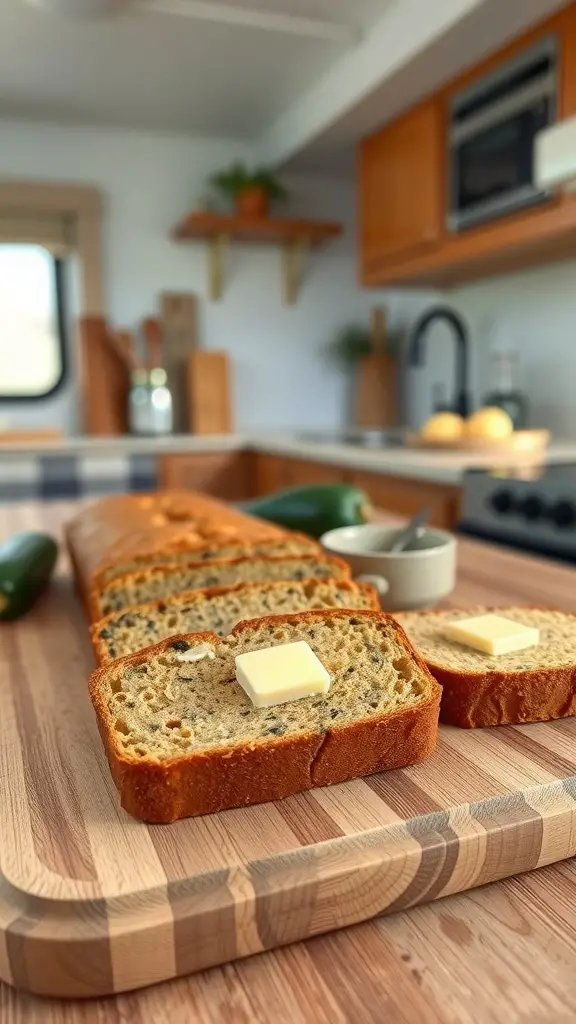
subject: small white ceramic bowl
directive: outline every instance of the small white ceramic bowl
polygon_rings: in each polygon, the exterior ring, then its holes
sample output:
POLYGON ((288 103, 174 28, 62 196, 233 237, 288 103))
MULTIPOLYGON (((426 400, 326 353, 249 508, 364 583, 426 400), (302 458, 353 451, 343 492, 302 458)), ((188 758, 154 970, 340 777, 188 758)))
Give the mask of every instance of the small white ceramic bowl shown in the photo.
POLYGON ((456 574, 456 540, 449 532, 425 528, 409 550, 395 553, 388 550, 400 529, 376 524, 365 524, 357 526, 338 528, 325 533, 320 540, 324 549, 343 558, 351 567, 354 578, 373 582, 379 589, 382 607, 386 610, 413 610, 431 607, 453 591, 456 574))

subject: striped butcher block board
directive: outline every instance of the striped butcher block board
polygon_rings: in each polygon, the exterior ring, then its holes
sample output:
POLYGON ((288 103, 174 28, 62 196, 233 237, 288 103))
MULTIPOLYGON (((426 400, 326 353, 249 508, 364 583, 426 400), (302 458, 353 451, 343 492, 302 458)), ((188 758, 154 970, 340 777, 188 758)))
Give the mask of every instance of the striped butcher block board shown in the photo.
MULTIPOLYGON (((42 994, 68 997, 93 996, 133 989, 431 900, 568 857, 576 852, 576 720, 472 732, 442 727, 437 753, 420 765, 294 796, 281 802, 228 811, 169 825, 147 826, 130 818, 122 809, 104 757, 85 683, 93 663, 81 610, 64 566, 50 591, 22 621, 0 626, 0 977, 11 984, 42 994)), ((50 522, 28 515, 27 526, 56 526, 57 509, 50 522)), ((0 528, 4 533, 9 512, 0 513, 0 528)))

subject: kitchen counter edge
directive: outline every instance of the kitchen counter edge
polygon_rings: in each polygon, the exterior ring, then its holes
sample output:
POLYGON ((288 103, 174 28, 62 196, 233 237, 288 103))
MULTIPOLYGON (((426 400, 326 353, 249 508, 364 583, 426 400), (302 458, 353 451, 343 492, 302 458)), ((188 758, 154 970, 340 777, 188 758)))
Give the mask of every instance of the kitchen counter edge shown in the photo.
MULTIPOLYGON (((46 441, 0 443, 0 461, 13 462, 24 457, 30 458, 64 454, 87 458, 112 458, 137 454, 166 455, 190 454, 251 449, 259 453, 297 458, 393 476, 442 484, 458 486, 469 468, 492 468, 495 458, 469 453, 447 452, 397 448, 366 448, 362 446, 300 440, 289 435, 263 437, 256 435, 231 434, 201 436, 179 435, 163 438, 109 437, 68 437, 46 441)), ((547 456, 549 461, 576 462, 576 441, 558 441, 551 444, 547 456)))

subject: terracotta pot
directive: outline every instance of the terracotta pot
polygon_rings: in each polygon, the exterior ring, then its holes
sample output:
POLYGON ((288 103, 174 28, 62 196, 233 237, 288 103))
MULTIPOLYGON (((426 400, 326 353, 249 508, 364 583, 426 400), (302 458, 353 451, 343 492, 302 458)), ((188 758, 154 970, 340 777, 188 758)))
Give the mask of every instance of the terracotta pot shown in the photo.
POLYGON ((248 186, 236 196, 236 210, 238 214, 247 218, 254 219, 262 219, 268 216, 269 208, 269 198, 265 189, 260 186, 248 186))

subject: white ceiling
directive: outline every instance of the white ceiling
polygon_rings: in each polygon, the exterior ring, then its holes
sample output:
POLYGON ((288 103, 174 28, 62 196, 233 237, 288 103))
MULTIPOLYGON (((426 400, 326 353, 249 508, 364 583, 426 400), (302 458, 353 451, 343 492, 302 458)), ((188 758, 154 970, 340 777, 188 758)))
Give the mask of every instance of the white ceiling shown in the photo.
POLYGON ((0 116, 32 118, 251 139, 260 134, 342 57, 395 0, 211 0, 211 5, 306 17, 350 26, 350 37, 344 41, 325 40, 294 33, 200 20, 143 10, 143 0, 134 0, 123 13, 96 20, 73 20, 30 7, 22 0, 0 0, 0 116))
MULTIPOLYGON (((121 13, 97 20, 76 20, 46 13, 20 0, 0 0, 0 116, 241 139, 250 145, 255 159, 338 176, 352 172, 356 141, 533 22, 545 17, 567 0, 187 0, 108 0, 125 8, 121 13), (196 15, 192 17, 150 11, 154 3, 196 15), (319 24, 305 26, 296 19, 315 19, 319 24), (320 38, 323 22, 330 38, 320 38), (231 23, 243 18, 251 24, 231 23)), ((98 0, 57 0, 61 3, 94 3, 98 0)))

